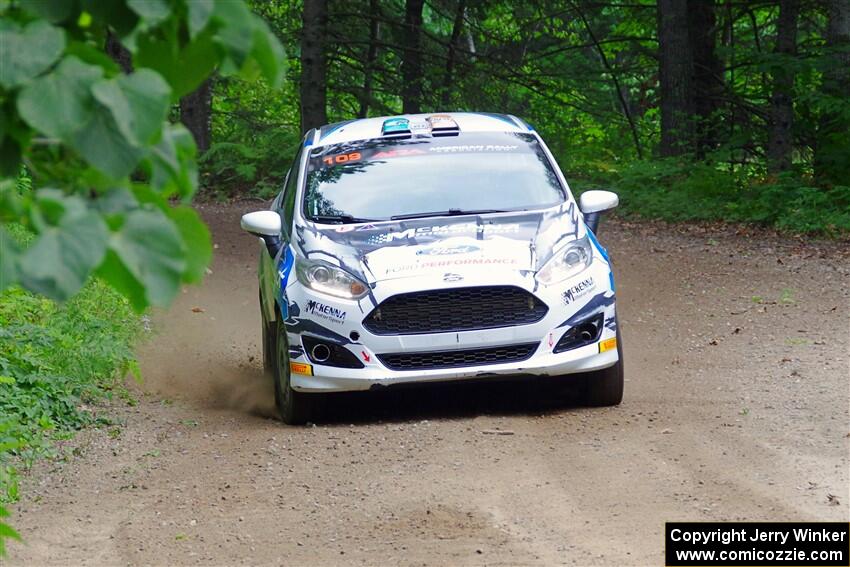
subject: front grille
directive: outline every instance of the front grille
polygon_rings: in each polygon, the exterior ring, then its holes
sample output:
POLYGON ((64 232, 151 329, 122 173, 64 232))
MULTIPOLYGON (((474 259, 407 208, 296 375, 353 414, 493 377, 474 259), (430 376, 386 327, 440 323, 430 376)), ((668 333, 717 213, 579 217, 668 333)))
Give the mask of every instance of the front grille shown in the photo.
POLYGON ((528 324, 540 321, 547 313, 549 307, 530 293, 515 286, 484 286, 425 291, 395 295, 385 301, 369 314, 363 322, 365 328, 378 335, 436 333, 486 329, 528 324))
POLYGON ((451 368, 523 361, 531 357, 536 349, 537 343, 529 344, 447 351, 408 353, 378 354, 378 358, 384 365, 393 370, 417 370, 451 368))

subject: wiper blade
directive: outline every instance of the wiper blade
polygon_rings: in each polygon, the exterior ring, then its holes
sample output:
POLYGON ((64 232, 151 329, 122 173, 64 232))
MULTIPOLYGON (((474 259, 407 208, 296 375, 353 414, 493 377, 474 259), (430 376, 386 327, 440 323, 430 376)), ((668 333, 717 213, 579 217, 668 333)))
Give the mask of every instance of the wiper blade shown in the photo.
POLYGON ((450 209, 443 211, 423 212, 398 215, 390 217, 390 220, 400 220, 420 218, 444 216, 457 216, 483 214, 508 212, 508 211, 497 209, 478 209, 474 210, 458 209, 450 209))
POLYGON ((339 224, 348 224, 372 222, 378 222, 383 219, 362 218, 353 216, 351 215, 343 214, 341 215, 314 215, 310 216, 311 220, 322 223, 339 224))

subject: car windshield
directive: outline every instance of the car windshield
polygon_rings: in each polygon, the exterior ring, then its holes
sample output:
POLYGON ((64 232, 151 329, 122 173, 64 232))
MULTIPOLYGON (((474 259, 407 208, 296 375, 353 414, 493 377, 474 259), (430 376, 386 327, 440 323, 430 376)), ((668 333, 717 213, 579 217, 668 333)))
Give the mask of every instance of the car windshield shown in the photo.
POLYGON ((345 223, 442 213, 449 214, 537 209, 557 205, 566 199, 565 193, 549 161, 533 135, 521 133, 473 133, 450 137, 415 137, 411 139, 381 139, 323 146, 313 149, 308 162, 304 209, 305 217, 320 222, 345 223))

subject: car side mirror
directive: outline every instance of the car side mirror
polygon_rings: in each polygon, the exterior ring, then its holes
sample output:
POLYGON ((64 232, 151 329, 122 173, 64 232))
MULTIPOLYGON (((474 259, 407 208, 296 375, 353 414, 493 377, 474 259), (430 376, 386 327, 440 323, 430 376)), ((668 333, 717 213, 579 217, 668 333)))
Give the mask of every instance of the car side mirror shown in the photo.
POLYGON ((609 191, 601 190, 590 190, 581 194, 579 201, 579 207, 585 218, 585 222, 590 230, 595 233, 597 230, 602 214, 617 207, 619 203, 619 199, 617 194, 609 191))
POLYGON ((241 217, 241 228, 247 232, 261 238, 264 242, 271 257, 275 258, 281 247, 281 220, 280 216, 277 212, 269 210, 250 212, 241 217))

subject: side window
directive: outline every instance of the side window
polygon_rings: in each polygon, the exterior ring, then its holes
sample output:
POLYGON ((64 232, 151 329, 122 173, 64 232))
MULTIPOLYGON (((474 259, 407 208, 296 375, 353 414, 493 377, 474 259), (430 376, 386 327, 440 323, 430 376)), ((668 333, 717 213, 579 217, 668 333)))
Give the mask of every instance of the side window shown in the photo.
POLYGON ((282 195, 280 196, 279 207, 279 213, 281 214, 284 233, 288 236, 290 235, 293 219, 295 202, 297 191, 297 183, 300 165, 301 156, 303 151, 303 146, 297 154, 288 174, 282 195))

